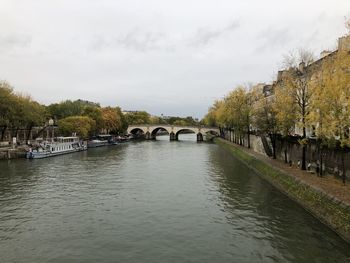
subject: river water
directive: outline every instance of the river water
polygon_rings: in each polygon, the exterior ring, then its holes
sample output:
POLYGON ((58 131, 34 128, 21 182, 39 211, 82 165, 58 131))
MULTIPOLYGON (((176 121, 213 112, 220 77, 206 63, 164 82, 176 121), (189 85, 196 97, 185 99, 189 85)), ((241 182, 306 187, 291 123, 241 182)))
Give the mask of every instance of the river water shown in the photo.
POLYGON ((178 143, 165 140, 134 142, 107 148, 98 148, 83 152, 39 160, 0 161, 0 262, 203 262, 350 262, 350 246, 299 206, 272 187, 241 163, 215 144, 196 143, 192 135, 183 135, 178 143))

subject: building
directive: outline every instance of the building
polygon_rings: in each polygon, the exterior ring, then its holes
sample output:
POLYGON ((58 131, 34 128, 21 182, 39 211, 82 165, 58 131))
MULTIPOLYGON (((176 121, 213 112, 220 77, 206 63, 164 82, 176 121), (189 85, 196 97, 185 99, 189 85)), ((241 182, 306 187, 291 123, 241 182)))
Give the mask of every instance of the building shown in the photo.
MULTIPOLYGON (((337 57, 340 51, 346 51, 350 52, 350 35, 339 38, 337 50, 333 51, 322 51, 319 58, 315 61, 307 65, 302 61, 297 68, 291 68, 279 71, 277 75, 277 78, 269 88, 267 85, 264 91, 265 96, 274 94, 275 90, 283 87, 287 78, 292 75, 299 80, 304 83, 306 89, 310 84, 318 81, 322 76, 322 67, 325 62, 330 62, 334 61, 337 57)), ((306 128, 306 137, 315 137, 315 128, 319 125, 316 123, 306 128)), ((302 128, 296 125, 292 134, 302 136, 302 128)))

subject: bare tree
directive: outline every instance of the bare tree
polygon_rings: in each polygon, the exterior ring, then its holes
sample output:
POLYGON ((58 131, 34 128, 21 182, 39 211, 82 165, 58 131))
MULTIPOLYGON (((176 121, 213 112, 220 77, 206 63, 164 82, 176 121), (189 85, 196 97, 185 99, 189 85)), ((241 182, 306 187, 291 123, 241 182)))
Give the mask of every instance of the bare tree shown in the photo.
POLYGON ((314 62, 315 58, 314 53, 308 49, 300 48, 299 49, 290 51, 286 54, 283 55, 282 65, 285 69, 292 68, 296 68, 302 62, 307 66, 314 62))
POLYGON ((346 17, 345 18, 345 26, 349 31, 350 34, 350 18, 346 17))

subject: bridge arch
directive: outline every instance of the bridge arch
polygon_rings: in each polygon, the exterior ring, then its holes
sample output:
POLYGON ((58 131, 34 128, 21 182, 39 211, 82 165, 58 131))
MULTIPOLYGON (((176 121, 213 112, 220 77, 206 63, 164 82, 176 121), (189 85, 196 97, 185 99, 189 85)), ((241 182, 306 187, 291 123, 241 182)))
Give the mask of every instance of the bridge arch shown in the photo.
POLYGON ((156 139, 157 133, 160 131, 165 131, 170 135, 172 131, 167 127, 166 127, 158 126, 160 127, 156 127, 152 129, 150 129, 150 134, 152 139, 156 139))
POLYGON ((176 133, 174 131, 175 136, 175 140, 179 140, 179 135, 184 132, 186 132, 190 134, 196 134, 199 132, 195 130, 190 128, 181 128, 177 130, 176 133))
POLYGON ((134 134, 141 133, 145 134, 148 132, 146 130, 141 128, 136 127, 127 132, 130 134, 134 134))
POLYGON ((150 133, 153 134, 154 134, 161 130, 165 130, 166 131, 170 134, 172 130, 171 131, 171 127, 163 126, 159 125, 161 126, 158 126, 150 127, 150 133))
POLYGON ((128 128, 128 134, 133 134, 131 135, 135 138, 146 138, 147 136, 147 130, 137 127, 135 127, 129 130, 128 128))

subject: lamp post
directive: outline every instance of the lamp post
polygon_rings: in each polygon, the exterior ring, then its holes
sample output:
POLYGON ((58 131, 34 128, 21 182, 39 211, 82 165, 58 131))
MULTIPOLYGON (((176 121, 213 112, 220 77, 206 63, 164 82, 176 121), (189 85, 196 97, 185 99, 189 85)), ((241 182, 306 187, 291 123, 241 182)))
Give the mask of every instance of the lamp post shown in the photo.
POLYGON ((52 128, 52 133, 51 140, 53 143, 54 137, 54 131, 53 124, 54 126, 54 121, 51 117, 49 121, 49 123, 48 121, 50 128, 51 130, 52 128))

